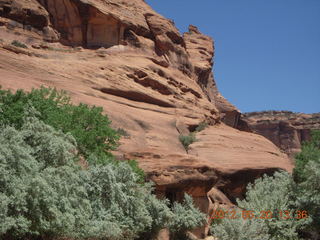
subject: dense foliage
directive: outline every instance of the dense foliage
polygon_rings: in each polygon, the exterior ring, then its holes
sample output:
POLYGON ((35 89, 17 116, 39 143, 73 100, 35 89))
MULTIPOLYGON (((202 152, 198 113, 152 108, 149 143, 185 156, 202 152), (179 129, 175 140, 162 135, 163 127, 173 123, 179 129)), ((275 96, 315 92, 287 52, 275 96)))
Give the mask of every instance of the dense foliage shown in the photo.
POLYGON ((285 172, 277 172, 272 176, 265 176, 256 180, 254 184, 249 184, 247 188, 246 199, 237 201, 239 209, 250 210, 256 214, 262 211, 272 211, 273 217, 269 219, 256 219, 246 220, 241 217, 238 219, 223 219, 219 222, 214 222, 211 229, 214 235, 218 236, 220 240, 231 239, 237 239, 239 240, 252 239, 293 240, 302 238, 315 240, 320 238, 320 156, 320 135, 318 130, 312 133, 312 141, 304 143, 302 150, 296 157, 296 167, 294 170, 294 177, 285 172), (283 216, 285 210, 288 215, 283 216), (305 215, 301 215, 303 211, 305 215))
POLYGON ((75 139, 78 145, 79 154, 85 156, 89 162, 94 160, 101 162, 107 162, 111 157, 110 151, 115 149, 118 145, 119 134, 115 130, 110 127, 110 122, 107 116, 102 114, 103 109, 95 106, 91 107, 84 104, 72 105, 69 98, 65 92, 43 87, 39 89, 33 89, 29 94, 19 89, 15 94, 10 91, 0 90, 0 103, 1 109, 0 124, 7 125, 11 125, 20 130, 23 123, 24 110, 28 105, 32 105, 39 113, 39 119, 49 125, 66 133, 70 133, 75 139))
POLYGON ((204 215, 194 207, 190 197, 186 195, 184 203, 175 203, 171 210, 167 199, 159 200, 152 194, 153 188, 150 183, 142 183, 144 174, 135 161, 124 162, 108 161, 98 161, 99 157, 107 157, 108 144, 114 147, 116 142, 113 130, 108 126, 109 121, 101 114, 101 110, 83 105, 72 106, 66 96, 54 90, 44 88, 40 90, 34 90, 29 94, 20 91, 15 94, 5 91, 0 91, 0 119, 1 123, 0 128, 0 239, 34 239, 40 236, 42 239, 63 238, 121 240, 142 239, 151 239, 163 228, 169 228, 173 235, 199 226, 204 223, 204 215), (81 142, 83 155, 92 159, 89 165, 85 170, 78 165, 79 158, 79 147, 77 139, 81 142), (99 135, 107 141, 94 144, 95 139, 99 139, 99 135), (99 131, 101 123, 107 124, 99 131), (64 114, 70 114, 73 122, 64 114), (85 140, 85 136, 91 136, 96 136, 85 140), (92 132, 87 135, 86 131, 92 132))
POLYGON ((309 173, 305 171, 305 166, 310 162, 320 163, 320 131, 316 130, 311 133, 312 137, 311 141, 305 142, 302 145, 302 151, 298 154, 295 157, 296 161, 295 162, 294 177, 296 182, 301 182, 305 181, 308 177, 309 173))
POLYGON ((309 221, 311 222, 303 229, 303 233, 311 238, 316 239, 320 239, 320 131, 312 131, 312 137, 311 141, 303 143, 302 150, 296 157, 296 166, 294 170, 294 178, 297 184, 295 193, 297 197, 296 201, 296 205, 301 209, 306 210, 310 216, 309 221))
POLYGON ((221 240, 259 240, 270 240, 270 236, 268 233, 268 229, 266 225, 262 220, 251 219, 244 219, 240 216, 236 219, 231 219, 225 218, 220 221, 219 224, 214 223, 211 228, 211 232, 221 240))
POLYGON ((172 209, 173 213, 173 217, 170 222, 169 225, 169 229, 171 230, 172 234, 171 234, 173 239, 186 239, 186 238, 185 234, 188 229, 193 229, 199 226, 202 226, 205 222, 205 216, 204 214, 200 214, 198 209, 196 209, 193 205, 193 201, 191 197, 185 194, 185 198, 183 203, 182 204, 175 202, 172 209))
POLYGON ((237 201, 239 208, 246 210, 253 211, 254 217, 250 220, 245 219, 241 215, 238 220, 232 219, 223 219, 221 224, 212 229, 215 234, 223 240, 226 239, 268 239, 270 235, 274 240, 297 239, 298 235, 297 228, 303 224, 304 220, 288 219, 280 216, 280 211, 289 211, 291 216, 294 216, 293 185, 293 181, 291 176, 285 172, 277 172, 272 176, 268 176, 266 175, 256 180, 254 184, 248 184, 246 198, 242 200, 237 201), (269 211, 272 212, 272 218, 268 219, 260 219, 261 214, 265 211, 269 211), (254 218, 258 216, 258 220, 254 218), (234 229, 231 231, 227 229, 234 229))
POLYGON ((74 153, 76 148, 74 139, 70 136, 56 130, 40 121, 35 117, 29 117, 24 118, 25 122, 18 131, 12 127, 2 127, 0 133, 0 198, 3 199, 0 217, 0 235, 10 238, 16 238, 28 235, 39 235, 47 237, 54 236, 62 236, 66 234, 75 236, 78 234, 76 229, 81 229, 86 223, 87 210, 90 206, 89 202, 86 198, 86 192, 81 179, 78 173, 79 170, 74 163, 74 153))

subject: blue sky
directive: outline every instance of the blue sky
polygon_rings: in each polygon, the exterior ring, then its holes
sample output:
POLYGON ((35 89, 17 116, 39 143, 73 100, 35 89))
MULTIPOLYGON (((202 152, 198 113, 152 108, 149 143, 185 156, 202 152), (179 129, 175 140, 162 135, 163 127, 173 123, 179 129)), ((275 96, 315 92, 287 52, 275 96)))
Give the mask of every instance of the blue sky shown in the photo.
POLYGON ((215 78, 220 91, 227 99, 238 107, 243 112, 263 110, 288 110, 307 113, 320 112, 320 0, 203 0, 199 1, 189 0, 145 0, 155 10, 164 16, 173 20, 180 31, 186 32, 189 24, 196 25, 204 33, 214 38, 216 51, 214 70, 215 78))

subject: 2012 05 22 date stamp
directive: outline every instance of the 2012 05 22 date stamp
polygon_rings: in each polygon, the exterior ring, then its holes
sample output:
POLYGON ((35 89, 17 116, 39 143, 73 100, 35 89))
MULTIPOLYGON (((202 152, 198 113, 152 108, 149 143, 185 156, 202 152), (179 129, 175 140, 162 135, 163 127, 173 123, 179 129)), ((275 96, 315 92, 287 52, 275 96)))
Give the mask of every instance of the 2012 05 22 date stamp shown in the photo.
POLYGON ((308 212, 305 210, 297 210, 293 211, 285 210, 279 210, 273 211, 267 210, 263 211, 243 210, 224 210, 220 209, 220 210, 214 210, 211 216, 211 219, 239 219, 241 218, 245 220, 260 219, 275 219, 273 218, 285 220, 296 219, 296 220, 305 219, 309 217, 308 212))

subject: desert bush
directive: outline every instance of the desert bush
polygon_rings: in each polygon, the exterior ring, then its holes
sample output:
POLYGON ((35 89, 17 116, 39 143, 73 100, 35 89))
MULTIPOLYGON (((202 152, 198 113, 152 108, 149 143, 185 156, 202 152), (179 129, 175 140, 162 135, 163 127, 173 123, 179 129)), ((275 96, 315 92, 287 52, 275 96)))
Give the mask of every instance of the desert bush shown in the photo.
POLYGON ((83 237, 86 233, 84 230, 89 222, 91 216, 91 207, 90 202, 87 197, 87 192, 83 185, 82 179, 79 175, 79 171, 73 167, 67 166, 63 166, 59 167, 49 167, 40 172, 33 177, 30 183, 30 186, 27 197, 28 206, 27 215, 31 222, 28 233, 30 233, 47 238, 50 237, 83 237))
POLYGON ((85 181, 90 201, 92 205, 93 213, 91 220, 90 220, 92 228, 89 232, 91 237, 99 237, 103 238, 106 235, 113 234, 107 226, 113 225, 120 239, 133 239, 145 232, 151 231, 153 220, 148 210, 148 199, 151 194, 151 189, 146 185, 137 184, 137 177, 128 164, 121 163, 117 166, 111 164, 103 166, 92 167, 86 172, 85 181))
POLYGON ((295 189, 296 199, 296 207, 307 212, 309 216, 308 220, 309 220, 308 224, 301 230, 304 234, 309 235, 311 239, 318 239, 320 236, 320 172, 320 131, 312 131, 312 140, 303 144, 301 153, 297 154, 296 159, 296 166, 294 170, 294 178, 297 184, 295 189))
POLYGON ((188 135, 180 135, 179 138, 180 141, 186 150, 190 149, 189 148, 189 144, 190 145, 197 140, 196 139, 195 133, 191 133, 188 135))
POLYGON ((0 101, 2 112, 0 116, 0 124, 8 124, 20 129, 23 123, 24 109, 30 103, 40 114, 39 119, 45 123, 57 129, 61 130, 65 133, 70 133, 76 139, 78 146, 78 153, 86 157, 88 161, 94 160, 102 162, 108 162, 112 157, 110 151, 115 150, 118 145, 119 135, 115 130, 110 127, 111 123, 106 115, 103 114, 103 109, 99 107, 80 104, 76 106, 71 104, 70 99, 64 91, 58 91, 55 89, 41 87, 40 89, 33 89, 29 94, 20 89, 15 93, 8 91, 0 90, 0 101))
POLYGON ((169 206, 170 203, 168 199, 163 199, 161 200, 157 199, 155 195, 151 194, 147 196, 146 201, 146 206, 150 216, 151 216, 152 220, 150 228, 145 232, 141 234, 140 233, 139 239, 143 240, 146 239, 152 239, 157 236, 157 235, 161 229, 166 228, 168 227, 170 222, 174 216, 174 215, 169 206))
POLYGON ((187 230, 191 230, 204 225, 206 222, 205 214, 201 213, 196 207, 194 207, 192 198, 189 195, 185 194, 183 203, 179 203, 175 202, 172 207, 173 217, 170 221, 169 224, 169 228, 173 239, 186 239, 186 235, 185 234, 187 230))
POLYGON ((16 46, 14 47, 24 48, 28 48, 26 44, 25 46, 25 44, 20 42, 21 41, 15 40, 14 39, 11 43, 11 45, 16 46))
POLYGON ((320 163, 320 132, 319 130, 317 131, 312 131, 311 136, 312 134, 312 138, 311 141, 305 142, 302 144, 302 148, 301 152, 296 155, 295 158, 295 164, 294 173, 293 175, 296 182, 302 182, 306 180, 308 178, 309 174, 305 170, 306 165, 311 161, 320 163))
POLYGON ((125 162, 131 167, 131 168, 136 175, 137 177, 137 182, 141 183, 141 184, 145 182, 146 177, 145 173, 139 166, 137 161, 135 160, 129 160, 125 162))
POLYGON ((212 230, 217 236, 223 239, 269 239, 268 236, 273 240, 294 239, 298 239, 298 230, 307 223, 305 219, 298 220, 294 218, 296 209, 295 206, 294 182, 290 174, 286 172, 277 172, 272 176, 265 175, 261 178, 257 179, 254 183, 248 185, 245 199, 241 200, 237 200, 238 205, 241 209, 253 211, 255 217, 251 220, 239 219, 236 223, 234 219, 224 220, 218 225, 213 225, 212 230), (270 211, 273 216, 268 219, 255 219, 256 216, 260 216, 262 211, 270 211), (290 220, 280 216, 280 211, 289 211, 291 216, 290 220), (259 228, 264 229, 264 231, 260 233, 259 228), (235 238, 238 233, 241 238, 235 238), (252 228, 248 228, 252 222, 252 228), (259 233, 259 238, 256 234, 259 233), (250 221, 247 223, 244 221, 250 221), (230 229, 234 229, 231 232, 230 229))
POLYGON ((274 239, 296 239, 298 236, 298 229, 302 227, 306 223, 305 220, 299 220, 295 219, 297 209, 295 207, 294 200, 296 196, 294 194, 294 183, 292 177, 289 173, 282 171, 284 172, 277 172, 272 176, 265 175, 261 178, 257 179, 254 184, 249 184, 247 187, 246 199, 237 201, 239 207, 243 209, 253 210, 256 214, 260 214, 261 211, 270 211, 273 215, 273 217, 269 219, 265 219, 264 222, 268 227, 270 236, 274 239), (280 216, 280 211, 286 211, 290 211, 291 219, 286 219, 280 216))
POLYGON ((87 222, 90 211, 89 201, 86 200, 86 192, 81 180, 77 174, 78 168, 74 165, 72 153, 75 147, 71 138, 56 130, 40 121, 36 118, 29 115, 26 119, 27 121, 18 131, 12 127, 2 127, 0 134, 0 198, 2 207, 0 211, 1 216, 0 221, 0 238, 16 239, 28 236, 41 236, 45 237, 56 236, 81 236, 80 231, 87 222))
POLYGON ((45 124, 36 117, 40 117, 40 113, 35 110, 32 105, 25 109, 23 120, 24 123, 21 128, 21 134, 23 135, 25 143, 33 149, 32 155, 37 161, 41 170, 47 167, 57 167, 67 165, 72 165, 77 158, 75 155, 77 151, 77 145, 76 141, 72 135, 68 133, 66 134, 59 130, 55 130, 54 128, 50 126, 45 124))
POLYGON ((312 239, 316 239, 320 238, 320 171, 320 130, 316 131, 312 131, 311 140, 303 143, 301 152, 295 156, 296 162, 295 160, 296 165, 293 172, 293 175, 296 182, 295 195, 296 193, 296 207, 302 210, 307 211, 308 215, 308 224, 300 230, 304 235, 308 235, 312 239))
POLYGON ((31 223, 26 217, 27 203, 26 198, 28 190, 28 186, 30 181, 29 177, 33 175, 37 172, 38 165, 36 160, 31 156, 32 149, 25 143, 21 134, 12 127, 1 127, 0 132, 0 197, 1 201, 0 216, 0 238, 4 236, 8 231, 13 236, 22 235, 27 232, 31 223))
MULTIPOLYGON (((151 194, 152 187, 149 183, 142 185, 137 183, 137 176, 126 163, 121 163, 117 166, 113 165, 99 166, 91 168, 86 174, 84 182, 85 182, 89 197, 92 204, 93 213, 90 226, 94 226, 90 231, 89 237, 103 237, 111 233, 106 226, 112 226, 117 230, 119 239, 151 239, 163 228, 168 227, 174 235, 183 235, 186 231, 202 225, 205 220, 204 215, 197 209, 193 206, 192 197, 186 196, 182 204, 176 202, 170 211, 168 199, 160 200, 151 194)), ((116 236, 110 236, 111 238, 116 236)))
POLYGON ((311 161, 306 164, 303 174, 306 177, 304 181, 297 184, 295 191, 296 197, 296 205, 297 209, 304 211, 308 214, 307 222, 308 224, 304 226, 305 227, 300 230, 310 236, 310 239, 319 239, 320 237, 320 177, 320 162, 311 161))
POLYGON ((90 226, 95 226, 89 231, 90 237, 103 237, 104 235, 108 236, 112 239, 114 237, 119 237, 122 239, 134 239, 137 235, 145 230, 150 224, 152 220, 148 213, 145 206, 143 190, 143 185, 139 186, 136 182, 136 177, 133 173, 128 165, 122 163, 116 166, 110 164, 103 166, 91 167, 86 173, 85 179, 86 187, 92 207, 93 213, 90 226), (112 236, 113 233, 105 226, 113 226, 119 236, 112 236))
POLYGON ((215 224, 211 227, 211 231, 213 235, 219 238, 219 240, 257 240, 270 240, 269 230, 266 224, 262 220, 250 219, 244 219, 240 216, 236 219, 231 219, 225 218, 220 220, 219 224, 215 224))
POLYGON ((206 122, 202 122, 196 127, 195 131, 198 132, 202 131, 206 128, 208 127, 208 123, 206 122))

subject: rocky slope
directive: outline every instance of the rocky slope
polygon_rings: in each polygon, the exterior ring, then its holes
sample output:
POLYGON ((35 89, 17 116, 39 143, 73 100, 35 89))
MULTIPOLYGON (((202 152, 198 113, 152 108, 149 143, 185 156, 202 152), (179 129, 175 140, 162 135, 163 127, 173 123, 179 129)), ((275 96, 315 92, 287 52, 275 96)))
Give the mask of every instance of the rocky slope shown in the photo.
POLYGON ((263 135, 271 141, 290 156, 292 157, 301 150, 301 146, 302 142, 310 140, 311 134, 311 130, 320 129, 320 113, 311 114, 297 113, 292 112, 288 111, 267 111, 263 112, 255 112, 244 114, 241 119, 246 122, 251 130, 256 133, 263 135))
MULTIPOLYGON (((115 154, 120 159, 134 158, 156 184, 156 192, 158 196, 165 196, 172 200, 180 200, 184 192, 190 193, 201 210, 209 214, 213 208, 222 205, 230 205, 235 198, 243 196, 246 184, 265 173, 271 173, 277 169, 292 170, 292 165, 287 156, 268 140, 261 136, 233 128, 241 125, 239 111, 218 93, 212 70, 214 52, 213 41, 210 37, 203 35, 195 26, 190 26, 189 32, 181 35, 172 21, 166 19, 155 12, 142 0, 123 1, 116 0, 0 0, 0 84, 3 88, 15 90, 21 88, 28 90, 42 85, 67 90, 75 103, 81 102, 102 106, 113 122, 114 128, 122 128, 129 134, 121 140, 121 146, 115 154), (203 122, 208 123, 208 127, 196 135, 197 139, 186 151, 179 140, 179 135, 187 135, 203 122), (15 40, 24 43, 27 49, 10 43, 15 40)), ((205 237, 209 229, 205 227, 194 232, 199 237, 205 237)))

